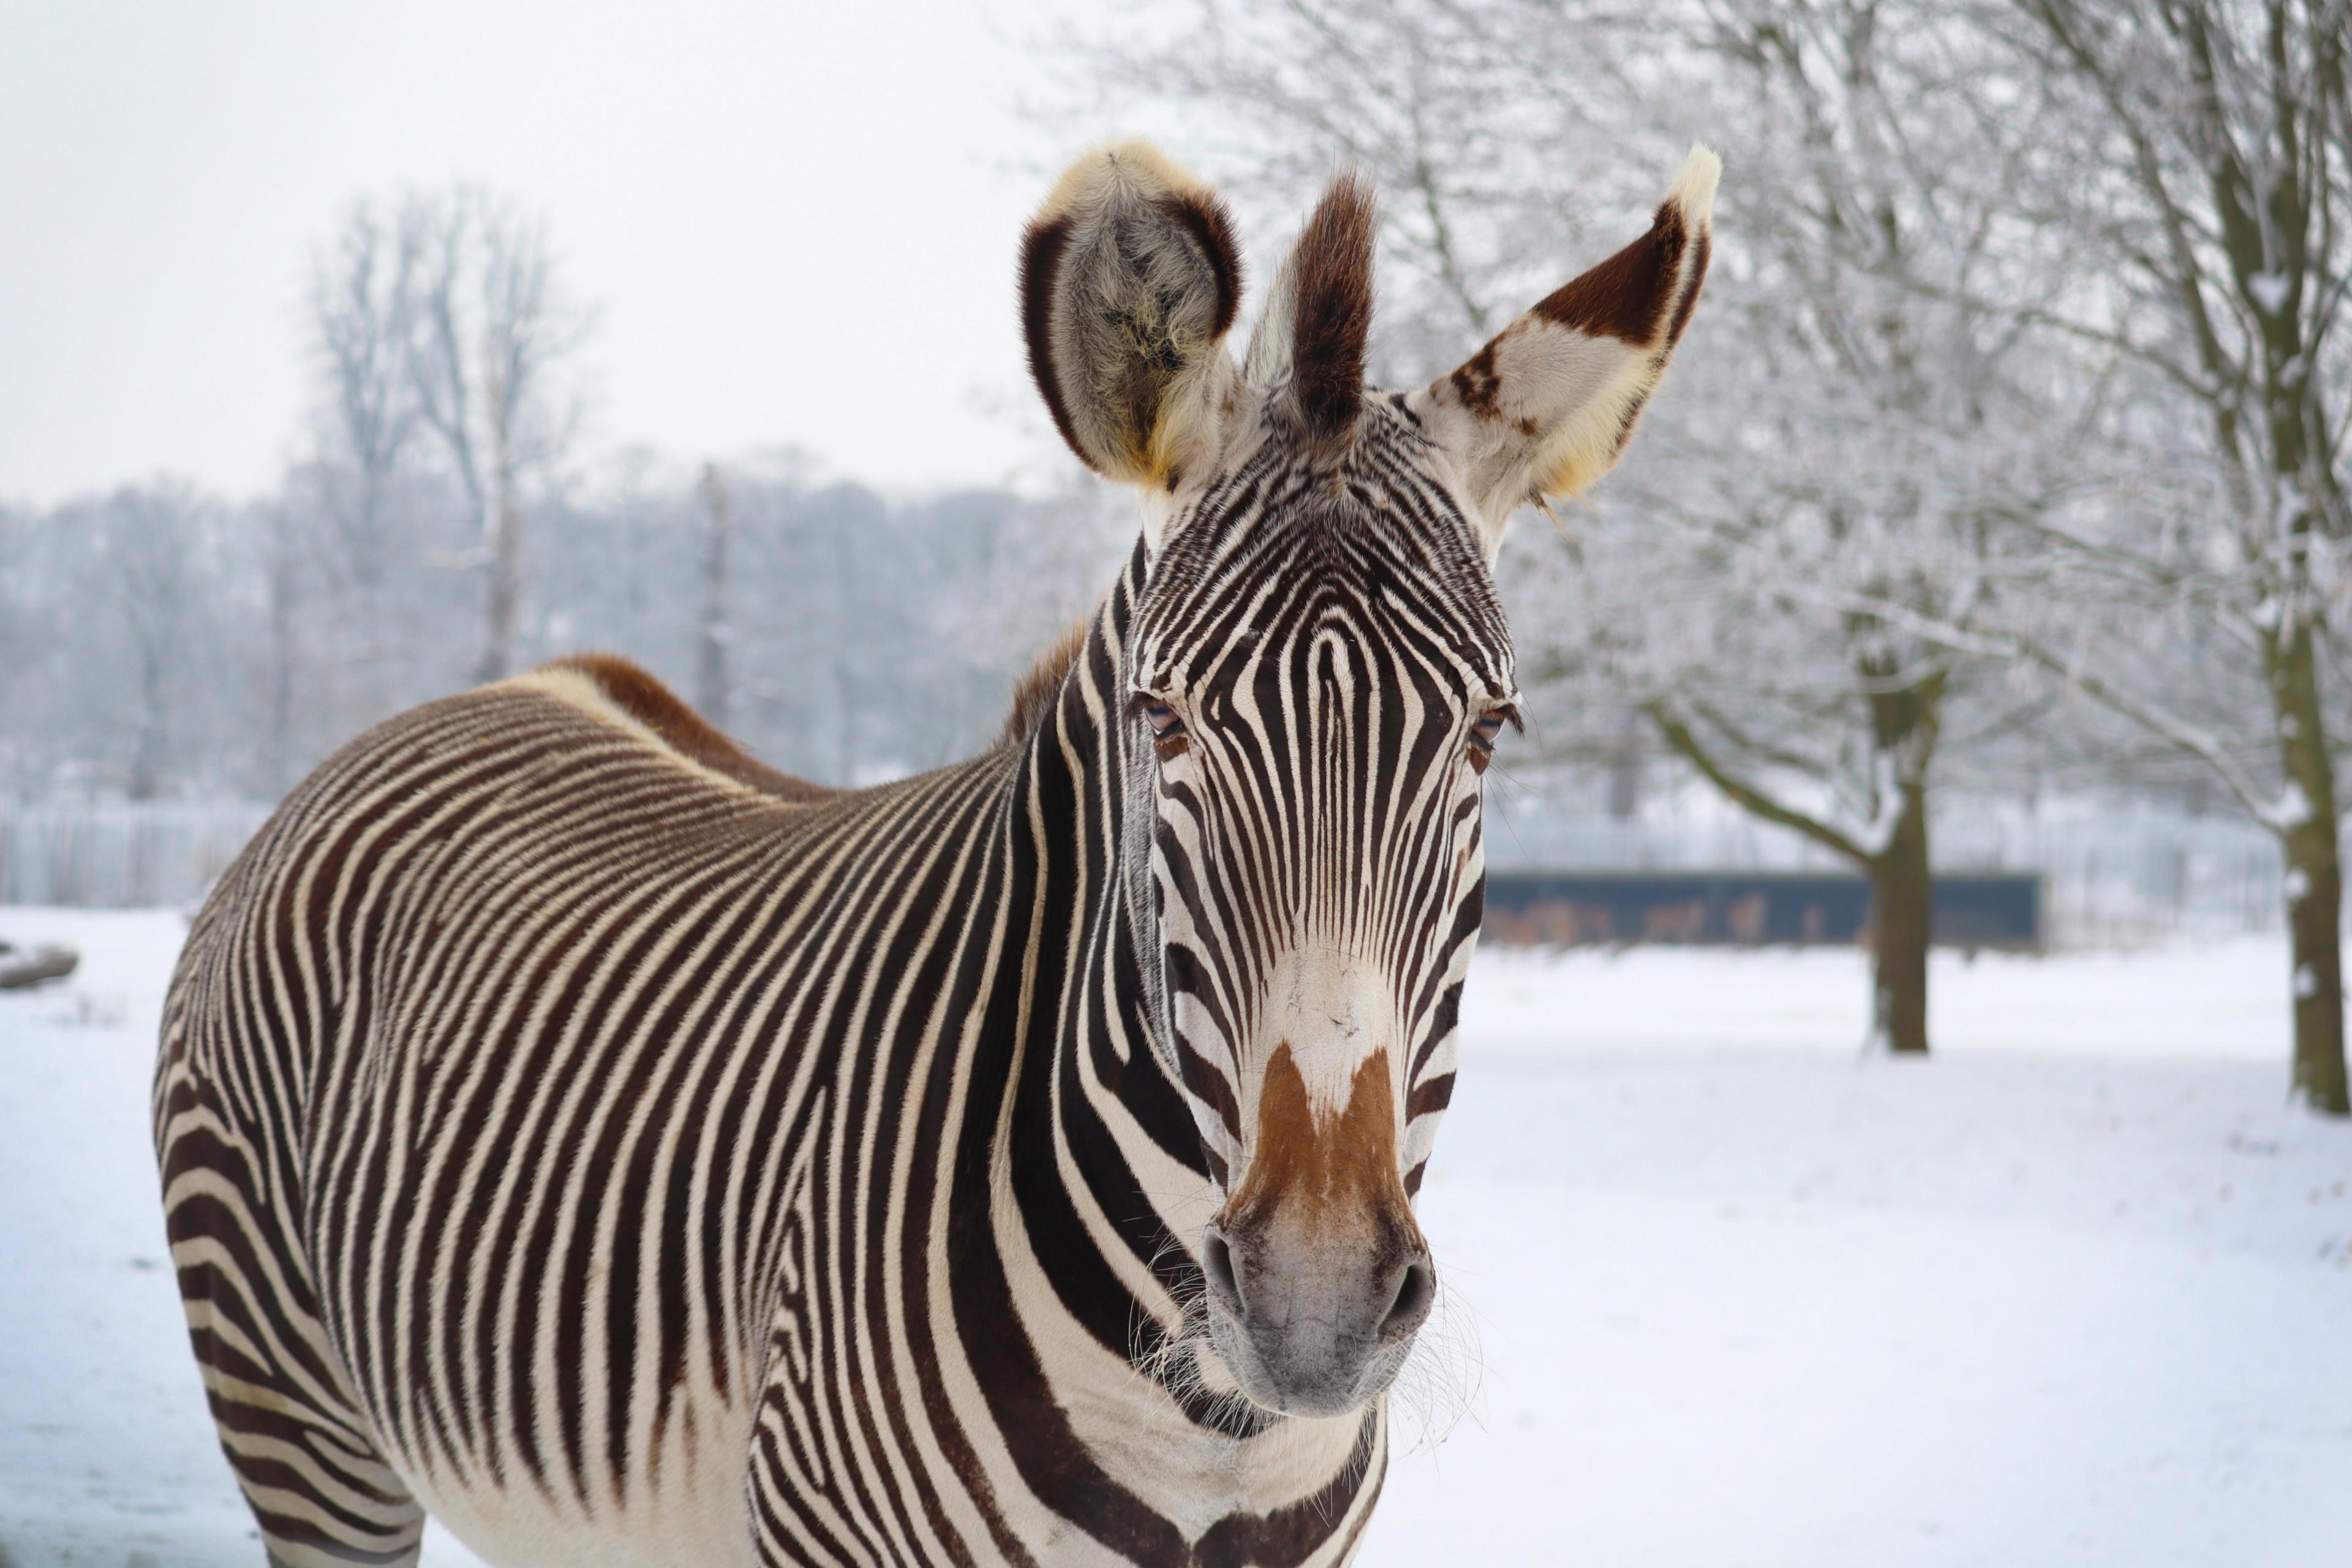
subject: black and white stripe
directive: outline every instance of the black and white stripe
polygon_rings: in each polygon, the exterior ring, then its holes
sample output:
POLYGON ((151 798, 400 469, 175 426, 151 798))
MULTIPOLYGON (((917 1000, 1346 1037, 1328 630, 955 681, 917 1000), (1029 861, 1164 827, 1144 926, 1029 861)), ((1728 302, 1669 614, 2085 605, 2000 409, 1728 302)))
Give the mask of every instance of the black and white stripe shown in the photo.
POLYGON ((1464 525, 1446 553, 1421 537, 1443 515, 1299 509, 1270 458, 1245 467, 1163 565, 1200 578, 1170 595, 1140 552, 1100 615, 1050 712, 1024 744, 902 784, 808 805, 784 801, 690 761, 609 700, 590 673, 559 668, 424 708, 361 739, 293 796, 219 889, 193 931, 170 1003, 156 1107, 174 1254, 224 1441, 282 1560, 401 1562, 415 1544, 420 1499, 497 1561, 513 1539, 616 1540, 644 1561, 803 1563, 1051 1562, 1074 1530, 1121 1560, 1152 1563, 1335 1561, 1378 1489, 1382 1413, 1331 1423, 1243 1416, 1160 1353, 1199 1284, 1189 1247, 1240 1132, 1221 1115, 1239 1066, 1152 1019, 1160 959, 1137 944, 1129 774, 1158 773, 1129 657, 1139 614, 1169 658, 1244 645, 1297 704, 1260 729, 1207 720, 1193 753, 1230 756, 1235 785, 1213 829, 1193 790, 1162 784, 1160 881, 1229 939, 1170 966, 1224 1018, 1282 931, 1386 931, 1418 1016, 1416 1149, 1444 1097, 1453 1005, 1477 911, 1475 795, 1446 789, 1470 669, 1499 685, 1500 621, 1464 525), (1163 1067, 1181 1053, 1218 1087, 1195 1099, 1163 1067), (1121 1427, 1134 1452, 1097 1452, 1121 1427))
MULTIPOLYGON (((231 869, 195 921, 167 1001, 153 1108, 168 1224, 193 1340, 225 1448, 277 1563, 413 1563, 426 1510, 498 1564, 1331 1564, 1353 1552, 1385 1473, 1387 1389, 1434 1285, 1410 1207, 1454 1080, 1454 1030, 1481 904, 1480 773, 1515 697, 1509 641, 1488 571, 1500 521, 1473 509, 1460 430, 1515 406, 1510 381, 1360 400, 1271 356, 1274 388, 1181 357, 1160 383, 1123 381, 1117 334, 1097 333, 1046 270, 1030 288, 1041 384, 1064 344, 1106 385, 1150 394, 1121 413, 1048 391, 1072 442, 1160 496, 1141 543, 1043 698, 982 757, 878 789, 832 793, 763 770, 619 660, 578 660, 418 709, 357 739, 296 790, 231 869), (1326 1276, 1370 1258, 1372 1340, 1283 1361, 1326 1276), (1197 422, 1182 433, 1119 422, 1152 406, 1197 422)), ((1101 224, 1156 212, 1163 285, 1206 291, 1165 327, 1185 353, 1228 323, 1239 271, 1213 201, 1126 149, 1074 171, 1031 245, 1126 266, 1101 224)), ((1309 225, 1324 259, 1286 273, 1301 345, 1360 353, 1362 331, 1311 307, 1318 269, 1369 268, 1370 210, 1349 186, 1309 225)), ((1609 395, 1646 395, 1664 351, 1633 344, 1646 369, 1609 395)), ((1645 286, 1696 291, 1680 251, 1645 286)), ((1486 465, 1555 463, 1538 437, 1486 465)))

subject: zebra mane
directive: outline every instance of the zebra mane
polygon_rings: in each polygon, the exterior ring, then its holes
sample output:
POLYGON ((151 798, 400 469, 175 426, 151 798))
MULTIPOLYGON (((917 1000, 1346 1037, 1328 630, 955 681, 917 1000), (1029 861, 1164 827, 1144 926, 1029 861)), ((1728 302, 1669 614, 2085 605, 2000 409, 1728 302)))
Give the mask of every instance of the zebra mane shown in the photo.
POLYGON ((999 748, 1014 751, 1030 742, 1051 712, 1070 671, 1083 650, 1091 624, 1083 618, 1070 625, 1038 655, 1029 668, 1015 685, 1013 700, 998 740, 999 748))
POLYGON ((629 659, 614 654, 588 651, 567 656, 517 679, 516 684, 532 686, 595 711, 593 697, 600 697, 681 760, 782 800, 803 804, 831 799, 841 791, 788 774, 757 759, 672 692, 662 681, 629 659), (582 703, 581 693, 562 689, 567 679, 583 680, 593 696, 582 703))

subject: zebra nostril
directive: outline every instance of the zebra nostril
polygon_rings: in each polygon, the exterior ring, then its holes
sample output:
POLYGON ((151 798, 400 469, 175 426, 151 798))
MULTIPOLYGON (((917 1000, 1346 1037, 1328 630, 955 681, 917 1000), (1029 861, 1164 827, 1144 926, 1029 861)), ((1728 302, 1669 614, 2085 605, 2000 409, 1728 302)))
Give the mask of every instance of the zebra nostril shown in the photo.
POLYGON ((1417 1328, 1427 1314, 1434 1297, 1434 1275, 1433 1266, 1425 1259, 1415 1259, 1406 1269, 1392 1303, 1381 1326, 1382 1336, 1394 1336, 1411 1332, 1417 1328))
POLYGON ((1237 1317, 1243 1312, 1243 1301, 1228 1243, 1221 1234, 1212 1230, 1205 1233, 1202 1250, 1202 1267, 1212 1296, 1231 1313, 1237 1317))

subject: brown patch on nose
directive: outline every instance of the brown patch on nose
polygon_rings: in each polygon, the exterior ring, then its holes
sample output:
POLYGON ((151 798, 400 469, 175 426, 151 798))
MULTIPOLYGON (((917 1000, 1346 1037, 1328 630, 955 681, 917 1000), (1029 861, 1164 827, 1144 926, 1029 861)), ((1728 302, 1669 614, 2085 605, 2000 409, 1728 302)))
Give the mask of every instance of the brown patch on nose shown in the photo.
POLYGON ((1384 1222, 1401 1232, 1393 1239, 1414 1248, 1423 1245, 1397 1164, 1395 1112, 1388 1052, 1376 1050, 1359 1065, 1351 1081, 1349 1100, 1338 1117, 1318 1127, 1300 1070, 1286 1041, 1277 1046, 1267 1066, 1259 1100, 1255 1142, 1247 1173, 1221 1216, 1230 1229, 1254 1229, 1281 1208, 1288 1220, 1322 1232, 1384 1222))

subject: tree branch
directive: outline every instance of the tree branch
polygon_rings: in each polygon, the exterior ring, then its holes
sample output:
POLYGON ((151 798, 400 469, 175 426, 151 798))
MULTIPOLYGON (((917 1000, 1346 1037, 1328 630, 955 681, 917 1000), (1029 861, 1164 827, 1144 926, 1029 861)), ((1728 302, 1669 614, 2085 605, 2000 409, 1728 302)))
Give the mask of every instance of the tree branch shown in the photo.
POLYGON ((1643 710, 1655 725, 1668 746, 1696 768, 1727 797, 1755 816, 1788 828, 1865 868, 1872 858, 1860 843, 1822 821, 1772 798, 1760 788, 1733 775, 1713 757, 1690 729, 1661 700, 1643 704, 1643 710))

